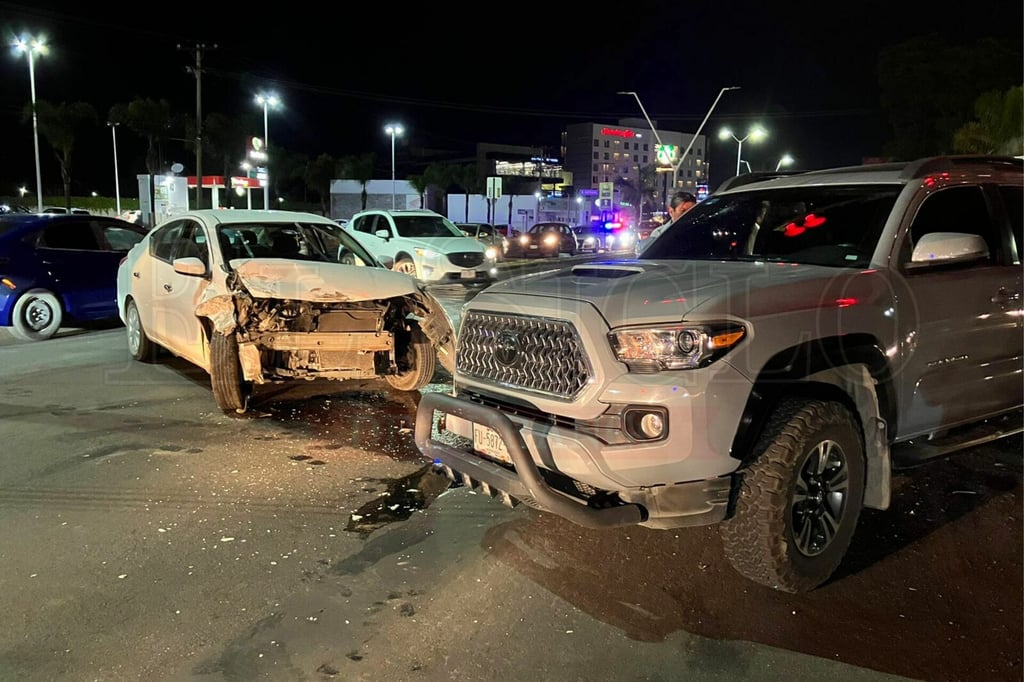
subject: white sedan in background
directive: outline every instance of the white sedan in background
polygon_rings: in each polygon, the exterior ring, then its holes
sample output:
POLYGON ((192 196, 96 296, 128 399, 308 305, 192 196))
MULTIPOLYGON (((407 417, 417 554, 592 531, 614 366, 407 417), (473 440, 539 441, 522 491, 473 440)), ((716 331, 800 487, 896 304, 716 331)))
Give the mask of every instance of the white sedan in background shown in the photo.
POLYGON ((127 330, 129 351, 136 360, 153 361, 161 347, 209 372, 216 402, 221 409, 245 411, 253 384, 320 377, 341 380, 383 377, 394 389, 416 391, 432 380, 438 359, 451 372, 454 358, 454 329, 442 305, 409 275, 388 270, 332 219, 308 213, 287 211, 201 210, 172 217, 149 232, 120 263, 117 280, 117 306, 127 330), (337 262, 339 253, 346 253, 346 263, 337 262))

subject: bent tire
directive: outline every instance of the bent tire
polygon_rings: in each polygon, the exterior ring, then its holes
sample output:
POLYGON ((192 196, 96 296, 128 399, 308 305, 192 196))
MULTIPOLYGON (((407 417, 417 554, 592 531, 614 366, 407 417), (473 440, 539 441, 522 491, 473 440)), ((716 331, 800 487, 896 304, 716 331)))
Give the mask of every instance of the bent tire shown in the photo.
POLYGON ((723 522, 720 529, 726 556, 735 569, 749 579, 778 590, 793 593, 809 591, 825 582, 839 566, 852 538, 862 506, 865 474, 864 449, 858 422, 845 406, 835 402, 813 400, 785 401, 771 416, 754 450, 756 458, 740 476, 734 514, 723 522))
POLYGON ((389 385, 398 390, 405 391, 415 391, 428 384, 432 379, 436 369, 436 354, 428 338, 418 327, 414 327, 409 334, 401 333, 396 335, 396 363, 398 367, 398 374, 385 375, 385 379, 389 385), (405 348, 400 348, 400 343, 405 348))
POLYGON ((137 305, 133 299, 129 299, 126 304, 125 311, 125 323, 128 347, 130 353, 135 360, 148 363, 155 362, 158 350, 156 344, 149 339, 142 325, 137 305))
POLYGON ((32 289, 27 291, 15 302, 12 312, 12 320, 11 331, 14 336, 24 341, 39 341, 51 338, 59 329, 62 323, 63 311, 61 303, 56 295, 46 289, 32 289))
POLYGON ((226 335, 213 331, 210 342, 211 356, 211 384, 216 403, 223 410, 245 411, 252 388, 252 383, 244 380, 239 362, 237 339, 232 335, 226 335))

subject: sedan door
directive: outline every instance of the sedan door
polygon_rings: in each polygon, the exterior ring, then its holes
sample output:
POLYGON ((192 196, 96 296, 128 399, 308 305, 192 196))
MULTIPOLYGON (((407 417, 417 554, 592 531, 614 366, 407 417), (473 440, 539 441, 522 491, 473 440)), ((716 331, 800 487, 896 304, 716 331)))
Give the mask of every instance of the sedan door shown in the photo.
POLYGON ((208 284, 208 279, 174 272, 173 262, 177 257, 186 255, 198 257, 210 266, 209 248, 201 227, 193 221, 183 219, 163 225, 151 234, 148 251, 139 257, 132 272, 133 282, 132 291, 137 303, 143 328, 150 338, 173 353, 205 368, 208 364, 202 327, 195 313, 199 298, 208 284))
POLYGON ((94 221, 84 216, 82 219, 62 219, 44 228, 36 245, 36 254, 51 279, 50 285, 63 300, 67 313, 80 320, 93 320, 116 316, 116 275, 122 252, 113 251, 100 241, 94 221))

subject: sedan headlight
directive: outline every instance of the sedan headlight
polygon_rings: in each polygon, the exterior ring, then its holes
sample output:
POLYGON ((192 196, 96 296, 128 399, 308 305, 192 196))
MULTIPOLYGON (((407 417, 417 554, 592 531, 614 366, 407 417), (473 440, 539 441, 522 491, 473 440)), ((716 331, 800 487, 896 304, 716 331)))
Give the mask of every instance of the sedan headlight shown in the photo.
POLYGON ((720 323, 632 328, 613 331, 608 336, 617 358, 635 372, 656 372, 662 370, 694 369, 706 366, 725 354, 739 343, 746 336, 746 329, 741 325, 731 322, 720 323))
POLYGON ((527 235, 523 235, 519 237, 519 241, 521 245, 525 245, 524 246, 529 244, 530 239, 527 235))

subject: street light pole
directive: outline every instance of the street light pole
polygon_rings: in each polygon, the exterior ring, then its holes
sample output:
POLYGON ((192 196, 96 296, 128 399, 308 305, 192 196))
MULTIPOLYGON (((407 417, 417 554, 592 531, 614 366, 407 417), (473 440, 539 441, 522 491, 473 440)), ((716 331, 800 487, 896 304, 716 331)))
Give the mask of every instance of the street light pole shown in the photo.
POLYGON ((264 193, 264 210, 269 210, 270 206, 270 200, 271 186, 269 168, 270 165, 268 111, 270 107, 275 107, 280 103, 280 99, 274 94, 261 94, 257 94, 256 101, 263 106, 264 128, 264 152, 266 155, 265 178, 266 187, 264 193))
POLYGON ((401 124, 395 123, 386 124, 384 131, 391 137, 391 159, 392 193, 392 210, 396 209, 396 186, 395 141, 396 136, 404 134, 404 129, 401 124))
POLYGON ((38 124, 34 70, 34 54, 46 55, 48 48, 44 41, 33 37, 15 39, 14 46, 17 50, 27 55, 29 69, 32 113, 37 195, 37 209, 40 214, 43 210, 43 194, 42 190, 38 130, 38 124))
POLYGON ((115 191, 116 203, 116 211, 118 216, 121 216, 121 207, 119 185, 118 160, 116 141, 116 129, 119 124, 120 123, 108 121, 108 125, 111 129, 112 133, 113 155, 114 167, 115 191))
MULTIPOLYGON (((677 162, 673 167, 673 188, 675 188, 677 183, 678 171, 699 135, 722 95, 727 91, 738 90, 741 86, 730 86, 722 88, 707 112, 703 120, 691 139, 689 144, 677 162)), ((706 152, 704 157, 707 158, 706 152)))
MULTIPOLYGON (((673 189, 676 188, 679 169, 692 148, 693 144, 699 136, 703 128, 722 95, 727 91, 740 89, 740 86, 730 86, 722 88, 715 99, 697 130, 692 137, 689 144, 677 161, 673 166, 673 189)), ((625 91, 621 91, 616 94, 633 95, 636 99, 638 104, 654 135, 659 145, 664 146, 655 128, 641 102, 639 97, 636 92, 625 91)))
POLYGON ((725 139, 729 137, 735 140, 738 144, 736 167, 736 175, 740 175, 741 165, 741 155, 743 142, 750 138, 756 142, 768 134, 759 126, 755 126, 750 129, 747 135, 742 138, 737 138, 729 128, 723 128, 719 133, 719 139, 725 139))
POLYGON ((788 166, 794 163, 793 157, 788 154, 784 154, 779 160, 776 166, 775 170, 777 171, 784 165, 788 166))

